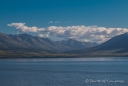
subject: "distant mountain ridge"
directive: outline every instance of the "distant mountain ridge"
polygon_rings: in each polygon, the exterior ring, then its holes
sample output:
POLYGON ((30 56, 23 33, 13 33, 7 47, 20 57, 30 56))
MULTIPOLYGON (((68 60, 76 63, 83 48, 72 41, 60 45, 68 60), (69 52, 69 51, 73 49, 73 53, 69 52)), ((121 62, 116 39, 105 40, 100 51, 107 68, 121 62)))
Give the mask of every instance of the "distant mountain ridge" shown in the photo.
POLYGON ((52 40, 48 38, 42 38, 37 36, 33 36, 28 34, 18 34, 20 35, 5 34, 0 32, 0 50, 3 50, 14 51, 14 52, 19 50, 20 51, 28 51, 32 52, 30 51, 36 52, 34 51, 38 52, 42 51, 50 53, 55 53, 72 50, 76 49, 80 49, 90 47, 95 46, 98 44, 83 42, 79 42, 75 40, 71 40, 71 39, 69 40, 57 42, 52 40), (69 45, 72 43, 68 41, 73 41, 73 45, 69 45))
POLYGON ((116 53, 127 53, 128 51, 128 33, 125 33, 114 37, 107 41, 97 46, 90 48, 83 49, 71 51, 66 53, 71 53, 69 54, 73 53, 72 54, 74 53, 75 54, 79 54, 94 53, 101 53, 105 52, 116 53))
POLYGON ((57 42, 61 44, 69 47, 73 50, 86 48, 95 46, 99 45, 97 43, 83 42, 77 41, 73 39, 67 39, 69 40, 65 40, 59 41, 57 42))

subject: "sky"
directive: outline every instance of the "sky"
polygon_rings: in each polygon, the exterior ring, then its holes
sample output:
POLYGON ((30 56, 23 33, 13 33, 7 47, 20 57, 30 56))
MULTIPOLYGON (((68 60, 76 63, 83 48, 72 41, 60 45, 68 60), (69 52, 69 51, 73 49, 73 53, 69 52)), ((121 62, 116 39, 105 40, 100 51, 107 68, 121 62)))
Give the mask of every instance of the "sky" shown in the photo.
POLYGON ((0 32, 2 32, 8 34, 14 34, 27 33, 33 35, 37 35, 41 37, 46 37, 50 38, 54 40, 59 40, 63 39, 72 38, 78 40, 86 41, 95 42, 101 43, 115 36, 123 33, 128 32, 128 4, 128 0, 0 0, 0 32))

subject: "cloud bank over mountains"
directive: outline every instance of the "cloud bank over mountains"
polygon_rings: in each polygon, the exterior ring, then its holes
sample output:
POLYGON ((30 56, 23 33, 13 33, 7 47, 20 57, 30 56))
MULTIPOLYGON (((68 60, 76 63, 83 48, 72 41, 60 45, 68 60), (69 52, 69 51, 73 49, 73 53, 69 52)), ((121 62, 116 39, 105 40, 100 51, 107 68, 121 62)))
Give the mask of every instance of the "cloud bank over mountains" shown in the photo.
POLYGON ((27 33, 31 32, 34 33, 38 33, 40 37, 47 37, 52 36, 59 37, 70 38, 82 40, 93 42, 96 42, 101 43, 117 35, 118 35, 128 32, 128 29, 126 28, 109 28, 94 26, 83 26, 85 25, 77 26, 69 26, 65 27, 61 26, 51 26, 44 28, 39 28, 35 26, 31 27, 26 26, 25 23, 10 23, 12 24, 8 24, 8 26, 13 27, 17 28, 16 29, 16 30, 21 31, 27 33))

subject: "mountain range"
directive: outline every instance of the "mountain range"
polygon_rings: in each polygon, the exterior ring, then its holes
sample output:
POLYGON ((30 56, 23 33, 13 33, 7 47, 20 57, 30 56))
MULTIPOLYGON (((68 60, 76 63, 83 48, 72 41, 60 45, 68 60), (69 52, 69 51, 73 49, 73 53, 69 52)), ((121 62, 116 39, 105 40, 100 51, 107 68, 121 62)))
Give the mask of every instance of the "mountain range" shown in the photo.
POLYGON ((125 33, 114 37, 103 43, 99 45, 97 43, 83 42, 78 41, 73 39, 70 39, 58 41, 54 41, 48 38, 42 38, 37 36, 33 36, 28 34, 22 34, 16 35, 0 33, 0 57, 11 57, 9 56, 16 57, 20 57, 18 56, 25 57, 23 56, 28 57, 80 57, 97 56, 128 56, 128 33, 125 33))
POLYGON ((38 53, 36 52, 45 53, 58 53, 62 52, 67 51, 78 49, 86 48, 91 47, 98 45, 97 43, 83 42, 78 41, 73 39, 64 40, 60 41, 54 41, 48 38, 42 38, 37 36, 33 36, 28 34, 20 34, 16 35, 8 34, 0 33, 0 50, 7 51, 11 51, 16 53, 17 52, 34 52, 38 53))
POLYGON ((117 54, 121 53, 119 54, 124 53, 128 53, 128 33, 125 33, 114 37, 107 41, 97 46, 89 48, 77 50, 75 50, 67 52, 67 53, 74 54, 72 53, 77 54, 83 54, 92 53, 90 54, 95 53, 100 53, 98 54, 105 53, 112 53, 110 54, 119 53, 117 54))

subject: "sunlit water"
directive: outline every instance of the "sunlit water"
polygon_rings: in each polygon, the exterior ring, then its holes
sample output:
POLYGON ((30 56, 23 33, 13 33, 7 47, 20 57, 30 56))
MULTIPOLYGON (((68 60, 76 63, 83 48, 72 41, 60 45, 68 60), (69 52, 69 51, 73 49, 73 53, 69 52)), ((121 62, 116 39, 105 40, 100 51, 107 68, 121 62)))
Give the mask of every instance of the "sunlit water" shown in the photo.
POLYGON ((0 62, 0 86, 128 86, 128 60, 124 58, 125 59, 121 59, 113 58, 115 59, 110 58, 106 59, 102 58, 90 58, 92 59, 86 58, 66 58, 68 59, 62 58, 56 58, 50 59, 51 58, 47 59, 1 59, 0 62))

